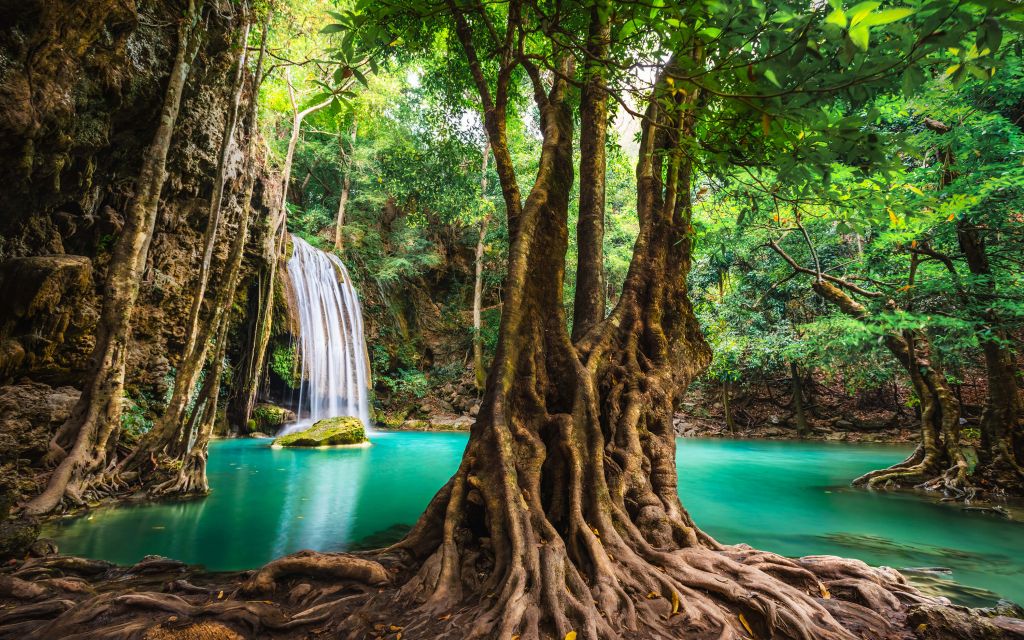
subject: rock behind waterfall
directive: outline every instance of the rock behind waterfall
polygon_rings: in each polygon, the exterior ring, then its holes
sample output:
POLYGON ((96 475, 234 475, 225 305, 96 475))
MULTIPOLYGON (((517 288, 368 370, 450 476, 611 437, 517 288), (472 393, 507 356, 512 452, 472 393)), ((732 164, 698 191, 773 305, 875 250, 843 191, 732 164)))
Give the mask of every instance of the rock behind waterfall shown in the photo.
POLYGON ((368 442, 363 424, 357 417, 336 417, 318 421, 308 429, 298 432, 279 437, 274 441, 273 446, 278 447, 315 447, 345 445, 354 445, 368 442))

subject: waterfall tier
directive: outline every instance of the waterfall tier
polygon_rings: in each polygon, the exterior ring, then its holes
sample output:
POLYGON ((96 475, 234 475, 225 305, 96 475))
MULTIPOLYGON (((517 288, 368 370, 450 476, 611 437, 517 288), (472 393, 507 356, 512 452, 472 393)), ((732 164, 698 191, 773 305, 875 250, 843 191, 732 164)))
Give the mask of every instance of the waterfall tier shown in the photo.
POLYGON ((300 327, 298 350, 302 376, 297 414, 299 421, 285 426, 281 434, 294 433, 321 419, 342 416, 358 417, 369 430, 371 425, 369 408, 370 394, 369 362, 365 343, 361 310, 357 295, 345 266, 336 255, 318 250, 302 239, 292 235, 293 253, 287 264, 288 271, 295 298, 300 327))

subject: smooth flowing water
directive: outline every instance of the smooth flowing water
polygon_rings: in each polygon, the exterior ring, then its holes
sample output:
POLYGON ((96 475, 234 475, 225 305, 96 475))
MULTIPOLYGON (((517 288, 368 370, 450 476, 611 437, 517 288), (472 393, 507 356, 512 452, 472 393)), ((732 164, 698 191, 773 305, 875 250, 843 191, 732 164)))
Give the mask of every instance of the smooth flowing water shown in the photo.
POLYGON ((301 363, 302 381, 299 394, 299 421, 285 426, 281 434, 302 430, 320 419, 341 416, 359 417, 367 428, 371 426, 369 404, 370 375, 360 303, 346 268, 337 256, 318 250, 302 239, 293 235, 293 253, 287 264, 289 276, 295 295, 300 327, 299 356, 301 363))
MULTIPOLYGON (((385 544, 403 533, 456 468, 467 439, 464 433, 377 433, 370 448, 313 450, 270 449, 268 440, 217 440, 210 446, 209 477, 214 493, 202 500, 104 509, 50 526, 46 534, 57 539, 61 551, 128 564, 147 554, 160 554, 221 571, 254 568, 280 555, 302 549, 339 550, 385 544)), ((850 490, 845 483, 861 473, 903 459, 908 449, 883 445, 679 439, 677 445, 681 498, 699 525, 725 544, 743 542, 786 555, 833 554, 860 558, 871 564, 897 567, 950 567, 956 585, 946 593, 964 604, 992 604, 1000 596, 1024 604, 1024 525, 911 496, 850 490)))

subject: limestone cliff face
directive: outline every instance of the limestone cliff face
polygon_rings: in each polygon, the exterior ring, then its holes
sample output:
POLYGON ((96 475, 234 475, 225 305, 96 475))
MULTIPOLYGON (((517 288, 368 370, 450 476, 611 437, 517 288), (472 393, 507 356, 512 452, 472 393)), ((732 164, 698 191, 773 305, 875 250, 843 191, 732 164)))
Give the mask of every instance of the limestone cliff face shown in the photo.
MULTIPOLYGON (((139 0, 0 0, 4 26, 0 31, 0 239, 0 293, 14 304, 0 304, 0 385, 26 378, 58 385, 77 383, 91 350, 91 337, 111 249, 122 225, 122 211, 131 198, 143 151, 152 140, 177 42, 177 22, 184 13, 184 2, 139 0)), ((237 1, 206 0, 204 40, 189 77, 168 160, 168 173, 133 325, 133 342, 128 365, 128 393, 162 399, 183 348, 185 322, 197 278, 216 167, 232 95, 243 17, 237 1)), ((228 241, 237 225, 246 142, 251 133, 239 119, 226 172, 225 205, 209 290, 217 289, 218 265, 226 259, 228 241)), ((265 213, 277 196, 276 181, 262 176, 257 184, 246 270, 261 268, 265 213)), ((251 78, 245 80, 242 109, 252 94, 251 78)), ((262 157, 248 164, 263 172, 262 157)))

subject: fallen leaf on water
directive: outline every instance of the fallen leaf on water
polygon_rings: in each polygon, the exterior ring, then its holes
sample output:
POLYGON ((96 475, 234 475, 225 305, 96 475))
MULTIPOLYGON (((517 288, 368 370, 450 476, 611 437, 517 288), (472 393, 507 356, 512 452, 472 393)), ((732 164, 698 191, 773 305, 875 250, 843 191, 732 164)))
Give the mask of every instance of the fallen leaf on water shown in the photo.
POLYGON ((754 634, 751 627, 744 616, 741 612, 738 617, 740 622, 749 634, 754 638, 754 634))

